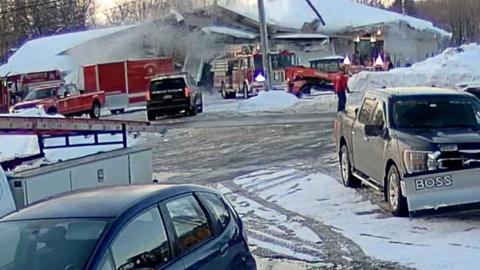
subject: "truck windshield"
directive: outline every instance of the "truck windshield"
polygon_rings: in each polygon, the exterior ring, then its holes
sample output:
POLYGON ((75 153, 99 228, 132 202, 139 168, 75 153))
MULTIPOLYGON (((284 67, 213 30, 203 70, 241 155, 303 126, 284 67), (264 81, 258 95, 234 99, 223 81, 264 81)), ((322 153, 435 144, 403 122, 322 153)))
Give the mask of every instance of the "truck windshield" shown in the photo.
POLYGON ((465 99, 459 100, 450 100, 443 99, 439 100, 415 100, 397 101, 394 105, 393 109, 394 113, 394 121, 397 128, 479 128, 480 114, 480 107, 478 103, 472 100, 465 99))
POLYGON ((25 99, 25 101, 29 101, 41 99, 51 98, 56 96, 57 92, 57 88, 49 88, 47 89, 35 90, 29 93, 25 99))
POLYGON ((30 220, 28 221, 8 222, 0 223, 0 270, 17 270, 28 269, 32 270, 51 269, 84 269, 93 250, 107 223, 106 221, 96 220, 30 220))

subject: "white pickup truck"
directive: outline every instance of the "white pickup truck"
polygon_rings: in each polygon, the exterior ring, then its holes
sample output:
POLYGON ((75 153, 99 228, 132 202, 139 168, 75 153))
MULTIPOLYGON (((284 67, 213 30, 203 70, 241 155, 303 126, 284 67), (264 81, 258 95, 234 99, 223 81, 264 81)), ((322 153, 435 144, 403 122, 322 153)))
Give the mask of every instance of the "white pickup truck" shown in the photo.
POLYGON ((4 171, 3 170, 0 165, 0 218, 12 212, 16 211, 16 207, 14 199, 6 176, 4 171))
POLYGON ((14 172, 6 174, 0 165, 0 218, 14 211, 19 210, 44 199, 63 193, 88 188, 96 188, 119 185, 140 184, 152 183, 153 179, 152 158, 152 150, 148 147, 132 147, 97 153, 95 154, 47 165, 14 172))

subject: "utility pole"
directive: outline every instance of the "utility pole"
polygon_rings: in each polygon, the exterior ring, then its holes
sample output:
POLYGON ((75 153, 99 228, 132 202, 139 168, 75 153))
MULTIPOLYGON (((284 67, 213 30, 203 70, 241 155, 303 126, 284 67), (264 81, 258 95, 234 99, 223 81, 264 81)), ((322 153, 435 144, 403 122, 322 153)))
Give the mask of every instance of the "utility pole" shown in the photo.
POLYGON ((259 15, 260 33, 261 41, 262 57, 263 67, 265 79, 265 88, 267 91, 272 89, 271 73, 271 67, 269 57, 268 33, 265 11, 264 0, 258 0, 258 11, 259 15))

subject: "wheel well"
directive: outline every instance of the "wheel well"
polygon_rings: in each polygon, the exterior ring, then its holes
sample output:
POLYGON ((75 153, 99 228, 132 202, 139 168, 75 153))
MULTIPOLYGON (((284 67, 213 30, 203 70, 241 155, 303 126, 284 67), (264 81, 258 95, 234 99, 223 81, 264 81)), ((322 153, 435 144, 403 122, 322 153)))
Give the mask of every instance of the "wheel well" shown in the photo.
POLYGON ((99 100, 97 99, 96 98, 93 102, 92 107, 96 105, 97 104, 101 106, 101 104, 99 100))
POLYGON ((342 136, 340 139, 339 147, 338 151, 340 152, 341 148, 345 145, 346 147, 346 141, 344 137, 342 136))
POLYGON ((384 199, 387 200, 386 188, 387 184, 388 172, 391 166, 396 166, 396 163, 391 159, 389 159, 386 164, 384 177, 383 181, 384 193, 384 199))
POLYGON ((52 113, 57 113, 58 112, 57 108, 53 107, 49 107, 46 111, 47 114, 52 113))

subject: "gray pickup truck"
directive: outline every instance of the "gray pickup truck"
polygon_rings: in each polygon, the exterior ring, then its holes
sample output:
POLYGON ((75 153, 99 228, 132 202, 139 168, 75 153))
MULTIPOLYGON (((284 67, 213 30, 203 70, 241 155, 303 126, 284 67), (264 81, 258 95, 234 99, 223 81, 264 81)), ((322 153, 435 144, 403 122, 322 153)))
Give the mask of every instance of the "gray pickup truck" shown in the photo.
POLYGON ((480 204, 480 102, 468 93, 444 89, 415 87, 417 88, 397 88, 368 91, 360 108, 349 107, 346 112, 338 113, 334 129, 343 183, 349 187, 357 187, 364 184, 383 192, 393 214, 397 216, 416 215, 444 210, 472 208, 477 208, 480 204))

